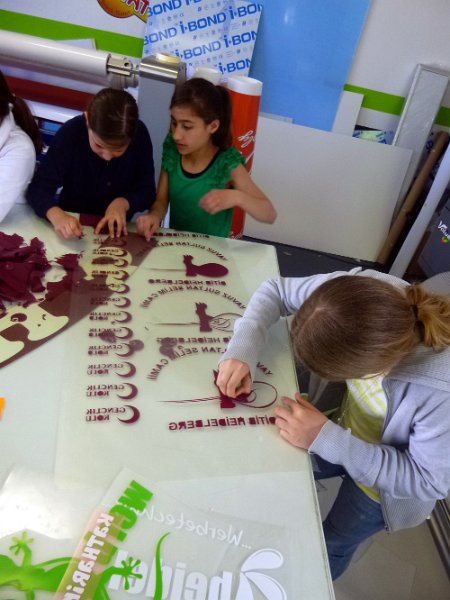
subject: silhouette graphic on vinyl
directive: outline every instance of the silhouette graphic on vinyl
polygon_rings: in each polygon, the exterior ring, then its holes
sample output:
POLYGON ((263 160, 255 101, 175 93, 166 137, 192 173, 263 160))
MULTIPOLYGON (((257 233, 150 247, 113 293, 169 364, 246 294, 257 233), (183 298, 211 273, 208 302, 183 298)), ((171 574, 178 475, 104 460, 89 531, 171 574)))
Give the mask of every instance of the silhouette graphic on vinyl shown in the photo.
POLYGON ((185 266, 185 269, 165 268, 154 268, 148 269, 154 271, 166 271, 179 272, 184 271, 185 275, 189 277, 195 277, 198 275, 214 278, 219 278, 224 277, 229 273, 228 268, 221 264, 212 262, 198 265, 194 264, 192 255, 183 255, 183 262, 185 266))
MULTIPOLYGON (((162 401, 166 403, 180 404, 201 402, 214 401, 220 400, 220 408, 225 409, 231 409, 236 407, 236 405, 245 405, 257 409, 264 409, 273 405, 276 401, 278 396, 276 388, 269 383, 255 380, 252 384, 252 391, 248 394, 240 394, 235 399, 225 395, 219 389, 219 395, 212 396, 194 399, 176 400, 162 401), (267 398, 262 398, 263 395, 269 397, 267 398)), ((217 381, 218 371, 214 370, 213 375, 214 384, 217 386, 216 381, 217 381)))
POLYGON ((217 330, 230 333, 233 332, 234 323, 236 319, 242 316, 240 313, 226 312, 213 316, 207 313, 207 303, 195 303, 196 308, 195 312, 198 317, 198 321, 186 322, 167 322, 161 323, 147 322, 145 326, 145 330, 150 330, 151 326, 185 326, 198 325, 200 332, 210 332, 214 330, 217 330))

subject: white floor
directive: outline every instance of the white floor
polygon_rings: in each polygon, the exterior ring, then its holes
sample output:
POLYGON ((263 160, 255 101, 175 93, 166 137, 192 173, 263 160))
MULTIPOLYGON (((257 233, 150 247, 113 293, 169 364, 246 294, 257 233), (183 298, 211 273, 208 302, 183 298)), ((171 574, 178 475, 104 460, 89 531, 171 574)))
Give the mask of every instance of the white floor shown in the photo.
MULTIPOLYGON (((336 600, 450 600, 450 581, 441 561, 427 524, 427 522, 418 527, 390 534, 382 532, 374 537, 371 542, 359 551, 348 569, 334 584, 336 600)), ((339 479, 318 482, 317 488, 322 514, 326 514, 333 501, 339 485, 339 479)))

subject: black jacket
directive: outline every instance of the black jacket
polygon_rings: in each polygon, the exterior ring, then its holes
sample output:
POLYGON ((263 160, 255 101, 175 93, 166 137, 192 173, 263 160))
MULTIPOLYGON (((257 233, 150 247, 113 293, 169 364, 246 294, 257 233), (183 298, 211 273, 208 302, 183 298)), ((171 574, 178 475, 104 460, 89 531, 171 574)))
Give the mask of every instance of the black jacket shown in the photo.
POLYGON ((155 198, 155 187, 152 143, 147 129, 143 122, 139 121, 135 135, 124 154, 109 161, 105 161, 92 151, 89 144, 88 133, 84 115, 80 115, 64 123, 55 135, 28 188, 27 199, 37 215, 44 217, 51 207, 58 206, 65 211, 98 215, 103 215, 110 202, 118 197, 125 197, 131 205, 126 218, 131 218, 134 213, 149 209, 155 198))

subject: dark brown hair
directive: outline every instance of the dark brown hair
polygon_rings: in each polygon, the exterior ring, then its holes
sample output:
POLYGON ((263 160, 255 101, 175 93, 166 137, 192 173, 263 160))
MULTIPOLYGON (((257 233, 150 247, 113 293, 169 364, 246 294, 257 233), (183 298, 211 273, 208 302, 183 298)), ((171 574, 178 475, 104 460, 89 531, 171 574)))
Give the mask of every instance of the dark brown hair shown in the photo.
POLYGON ((119 146, 125 143, 129 143, 134 136, 136 131, 139 115, 137 104, 133 96, 129 93, 125 91, 111 88, 104 88, 97 93, 91 100, 87 109, 87 118, 89 128, 102 140, 113 146, 119 146))
POLYGON ((231 100, 228 92, 226 88, 220 85, 216 85, 205 79, 198 77, 194 77, 177 86, 171 100, 170 109, 177 107, 188 107, 208 125, 215 120, 219 120, 219 128, 212 135, 212 143, 222 151, 232 146, 231 122, 231 100))
POLYGON ((16 123, 31 139, 35 148, 36 154, 39 154, 42 149, 43 144, 40 132, 37 124, 26 102, 21 98, 12 94, 7 83, 6 79, 0 70, 0 124, 9 113, 11 104, 11 111, 14 117, 16 123))
POLYGON ((369 375, 387 373, 409 354, 414 347, 421 342, 436 350, 450 346, 450 298, 427 293, 420 285, 413 285, 401 289, 381 280, 363 276, 341 276, 326 282, 317 288, 298 310, 293 319, 291 330, 294 352, 297 359, 311 371, 329 380, 341 380, 365 377, 369 375))

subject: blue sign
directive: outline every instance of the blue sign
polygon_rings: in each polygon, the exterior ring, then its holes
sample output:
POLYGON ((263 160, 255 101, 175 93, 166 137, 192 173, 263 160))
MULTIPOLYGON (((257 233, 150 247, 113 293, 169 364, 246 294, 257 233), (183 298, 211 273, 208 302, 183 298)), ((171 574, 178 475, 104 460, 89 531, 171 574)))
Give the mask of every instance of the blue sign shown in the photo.
POLYGON ((370 5, 370 0, 261 0, 262 11, 249 75, 264 82, 260 111, 292 119, 294 123, 323 130, 331 129, 344 85, 347 78, 370 5))

